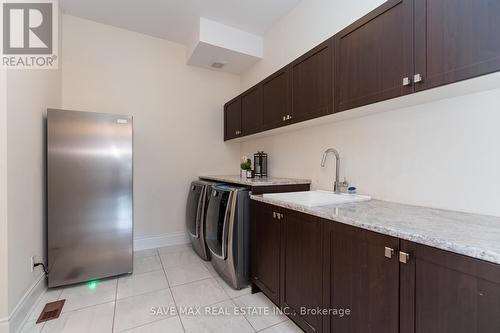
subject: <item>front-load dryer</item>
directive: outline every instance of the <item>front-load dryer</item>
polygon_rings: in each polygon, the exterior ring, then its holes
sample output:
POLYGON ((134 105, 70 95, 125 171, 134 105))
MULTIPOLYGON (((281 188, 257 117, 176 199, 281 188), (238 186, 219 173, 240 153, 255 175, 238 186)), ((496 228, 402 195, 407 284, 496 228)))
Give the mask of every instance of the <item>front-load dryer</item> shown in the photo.
POLYGON ((188 196, 186 211, 186 225, 193 249, 202 259, 206 261, 210 260, 210 255, 205 240, 205 216, 207 204, 207 199, 212 185, 215 185, 216 183, 199 180, 191 183, 188 196))

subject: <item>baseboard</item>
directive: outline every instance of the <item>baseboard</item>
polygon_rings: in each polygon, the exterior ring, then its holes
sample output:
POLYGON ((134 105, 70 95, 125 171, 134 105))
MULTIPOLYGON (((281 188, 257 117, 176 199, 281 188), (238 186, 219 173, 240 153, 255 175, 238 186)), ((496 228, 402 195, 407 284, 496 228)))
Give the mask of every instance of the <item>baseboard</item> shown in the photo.
POLYGON ((0 333, 9 333, 9 325, 8 318, 1 318, 0 321, 0 333))
POLYGON ((137 251, 162 247, 174 245, 186 244, 189 243, 189 238, 186 232, 174 232, 153 236, 139 237, 134 240, 134 251, 137 251))
POLYGON ((33 283, 27 291, 19 301, 9 317, 2 320, 0 320, 0 333, 14 333, 19 331, 22 327, 33 306, 40 297, 45 291, 47 289, 46 284, 45 274, 41 272, 41 275, 33 283))

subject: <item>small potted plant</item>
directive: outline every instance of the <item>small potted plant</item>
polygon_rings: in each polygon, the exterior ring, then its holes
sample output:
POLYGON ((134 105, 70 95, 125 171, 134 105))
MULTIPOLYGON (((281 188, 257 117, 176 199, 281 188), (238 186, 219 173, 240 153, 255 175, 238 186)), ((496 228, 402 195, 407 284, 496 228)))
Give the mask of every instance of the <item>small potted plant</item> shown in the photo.
POLYGON ((240 168, 241 166, 241 175, 240 173, 241 178, 246 178, 247 176, 247 171, 250 170, 251 170, 251 161, 247 156, 243 156, 241 159, 240 168))

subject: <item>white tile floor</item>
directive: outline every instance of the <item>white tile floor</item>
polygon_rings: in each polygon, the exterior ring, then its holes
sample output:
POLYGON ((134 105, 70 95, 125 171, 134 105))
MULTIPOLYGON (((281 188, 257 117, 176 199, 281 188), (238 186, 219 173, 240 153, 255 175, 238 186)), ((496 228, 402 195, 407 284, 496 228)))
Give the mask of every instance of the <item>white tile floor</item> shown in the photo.
POLYGON ((20 333, 102 333, 125 332, 129 333, 198 332, 237 332, 292 333, 301 331, 297 326, 283 315, 267 314, 241 314, 241 309, 248 307, 265 307, 269 309, 276 308, 262 293, 251 294, 250 289, 234 290, 219 277, 210 264, 201 260, 188 245, 173 246, 134 253, 134 274, 100 281, 94 287, 86 284, 46 291, 34 306, 20 333), (58 319, 39 324, 35 323, 45 303, 66 298, 62 314, 58 319), (175 308, 192 307, 193 313, 168 312, 170 306, 175 308), (201 313, 196 313, 196 307, 201 307, 201 313), (152 307, 156 313, 152 315, 152 307))

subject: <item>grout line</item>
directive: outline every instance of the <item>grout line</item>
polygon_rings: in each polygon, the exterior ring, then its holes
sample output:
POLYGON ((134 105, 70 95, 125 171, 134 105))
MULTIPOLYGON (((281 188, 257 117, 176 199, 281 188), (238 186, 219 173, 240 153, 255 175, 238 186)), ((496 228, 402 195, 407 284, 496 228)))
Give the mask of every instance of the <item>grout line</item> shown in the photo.
MULTIPOLYGON (((101 302, 91 305, 84 306, 80 308, 74 309, 69 311, 61 312, 61 315, 67 313, 69 313, 77 311, 95 306, 106 304, 111 302, 116 301, 116 289, 115 290, 115 300, 110 300, 101 302)), ((65 287, 60 287, 61 291, 57 300, 61 300, 63 292, 72 288, 75 287, 83 286, 85 284, 80 284, 82 285, 72 285, 65 287)), ((117 288, 118 282, 119 277, 110 277, 112 278, 108 278, 104 279, 107 281, 111 281, 114 279, 116 283, 116 287, 115 288, 117 288)), ((69 297, 64 299, 66 300, 70 298, 69 297)))
MULTIPOLYGON (((174 305, 177 310, 177 316, 178 316, 181 323, 182 328, 185 333, 186 331, 186 330, 183 323, 178 310, 177 304, 175 300, 174 296, 170 288, 170 293, 173 301, 174 303, 174 305)), ((160 255, 160 262, 164 272, 165 278, 167 279, 167 283, 170 287, 170 283, 169 283, 165 268, 162 260, 160 255)), ((159 252, 158 248, 157 251, 158 252, 159 252)))
POLYGON ((63 312, 59 315, 63 316, 62 315, 71 313, 86 309, 93 307, 102 305, 107 304, 112 302, 116 302, 113 300, 107 300, 109 301, 102 302, 95 304, 86 306, 76 309, 64 312, 63 312))
MULTIPOLYGON (((226 302, 230 302, 234 306, 239 306, 234 300, 238 298, 249 294, 239 295, 235 297, 231 297, 221 284, 217 281, 218 275, 216 276, 210 274, 210 277, 198 280, 188 282, 173 286, 171 286, 166 273, 166 269, 161 255, 159 254, 159 250, 157 247, 156 251, 160 259, 160 263, 167 281, 169 288, 166 288, 158 290, 127 297, 119 299, 115 299, 115 310, 116 308, 116 302, 120 300, 151 293, 169 289, 176 309, 179 310, 171 289, 180 286, 184 286, 190 284, 195 283, 206 280, 213 279, 217 285, 221 288, 222 292, 228 297, 227 299, 210 304, 201 306, 204 307, 208 307, 216 305, 222 303, 226 302)), ((176 315, 156 320, 137 326, 129 328, 120 332, 126 332, 133 329, 144 326, 163 320, 176 317, 180 320, 182 327, 184 331, 186 330, 183 322, 179 312, 176 315)), ((244 320, 248 323, 254 332, 257 331, 248 320, 245 315, 243 316, 244 320)), ((172 268, 183 266, 186 265, 179 265, 177 266, 172 266, 172 268)), ((269 326, 270 327, 283 323, 282 322, 269 326)), ((206 267, 203 261, 200 262, 207 268, 206 267)), ((144 273, 140 273, 139 275, 144 273)), ((263 328, 265 329, 269 327, 263 328)))
POLYGON ((116 332, 112 332, 115 333, 121 333, 136 329, 137 328, 149 325, 160 321, 176 317, 176 315, 170 315, 172 316, 162 317, 155 317, 153 318, 158 318, 160 319, 155 319, 149 322, 141 324, 137 326, 130 327, 123 330, 116 332))
POLYGON ((129 279, 133 278, 137 276, 148 274, 155 272, 161 271, 162 269, 163 268, 159 268, 157 269, 145 272, 138 273, 134 273, 120 276, 119 278, 121 279, 125 279, 129 278, 129 279))
POLYGON ((180 284, 176 285, 170 287, 171 289, 176 287, 183 286, 190 284, 195 283, 202 281, 208 280, 210 279, 214 279, 215 281, 215 278, 211 276, 212 277, 205 278, 198 280, 193 281, 180 284))
POLYGON ((112 333, 114 332, 114 328, 116 315, 117 301, 118 284, 118 280, 117 278, 116 283, 115 293, 114 304, 113 318, 112 325, 112 333))
MULTIPOLYGON (((116 333, 125 333, 135 329, 150 325, 154 323, 170 319, 177 317, 180 317, 177 315, 173 315, 160 319, 156 320, 146 323, 136 326, 128 328, 124 330, 117 332, 113 332, 116 333)), ((181 324, 182 326, 182 321, 181 324)), ((180 318, 179 319, 180 321, 180 318)), ((183 329, 184 331, 184 328, 183 329)))
MULTIPOLYGON (((197 264, 201 264, 206 268, 203 261, 200 258, 199 260, 186 263, 177 264, 173 266, 165 266, 165 268, 173 268, 189 266, 195 265, 197 264)), ((161 256, 160 259, 161 261, 161 256)), ((207 269, 208 271, 208 268, 207 269)))
POLYGON ((163 271, 165 278, 167 282, 167 284, 171 289, 170 282, 168 279, 168 276, 167 276, 165 267, 163 263, 163 260, 160 254, 159 255, 159 251, 160 250, 156 249, 157 250, 160 262, 161 268, 163 271))
MULTIPOLYGON (((117 301, 130 298, 133 297, 147 294, 160 291, 163 290, 170 289, 170 287, 167 279, 165 274, 164 272, 164 276, 167 283, 167 287, 166 288, 162 288, 139 293, 137 294, 119 298, 117 298, 117 291, 115 300, 117 301)), ((153 271, 149 272, 136 274, 135 276, 151 273, 155 272, 159 272, 163 270, 161 269, 160 269, 153 271)), ((127 276, 131 278, 133 276, 131 275, 127 276)))
POLYGON ((263 328, 259 330, 256 330, 254 327, 255 332, 261 332, 268 329, 279 325, 287 321, 287 320, 280 322, 267 327, 263 328))
POLYGON ((172 289, 169 287, 165 287, 167 288, 156 289, 158 290, 153 290, 141 293, 134 295, 121 298, 115 300, 118 301, 116 302, 131 298, 139 296, 141 296, 149 294, 156 293, 162 291, 168 290, 172 289))

